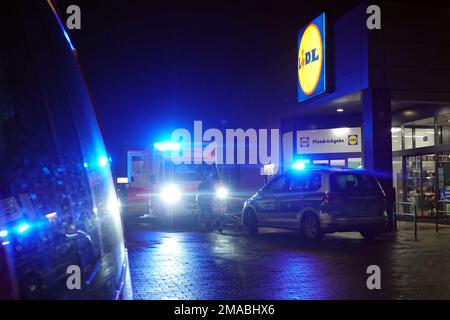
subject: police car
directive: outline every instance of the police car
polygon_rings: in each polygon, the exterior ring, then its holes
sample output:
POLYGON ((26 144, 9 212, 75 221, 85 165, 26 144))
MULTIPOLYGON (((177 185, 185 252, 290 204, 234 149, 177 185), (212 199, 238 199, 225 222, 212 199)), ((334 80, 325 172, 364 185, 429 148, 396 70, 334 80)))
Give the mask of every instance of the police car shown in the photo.
POLYGON ((337 232, 358 231, 366 238, 372 238, 383 232, 387 224, 386 197, 377 179, 365 170, 322 166, 306 166, 301 162, 296 162, 292 169, 276 176, 254 195, 244 203, 242 216, 245 227, 250 234, 256 234, 259 227, 273 227, 299 230, 303 238, 311 240, 320 240, 324 234, 337 232))

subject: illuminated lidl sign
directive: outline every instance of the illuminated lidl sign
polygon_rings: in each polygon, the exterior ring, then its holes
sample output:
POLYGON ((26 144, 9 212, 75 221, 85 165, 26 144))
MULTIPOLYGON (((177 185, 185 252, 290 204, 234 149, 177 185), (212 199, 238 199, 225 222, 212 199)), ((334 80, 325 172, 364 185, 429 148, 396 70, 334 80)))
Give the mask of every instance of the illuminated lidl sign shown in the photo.
POLYGON ((322 13, 305 27, 301 29, 298 35, 298 101, 300 102, 323 93, 326 92, 326 56, 325 21, 325 13, 322 13))
POLYGON ((297 136, 297 154, 308 154, 331 153, 343 153, 360 152, 362 151, 361 144, 361 127, 346 128, 323 129, 313 130, 300 130, 296 132, 297 136))

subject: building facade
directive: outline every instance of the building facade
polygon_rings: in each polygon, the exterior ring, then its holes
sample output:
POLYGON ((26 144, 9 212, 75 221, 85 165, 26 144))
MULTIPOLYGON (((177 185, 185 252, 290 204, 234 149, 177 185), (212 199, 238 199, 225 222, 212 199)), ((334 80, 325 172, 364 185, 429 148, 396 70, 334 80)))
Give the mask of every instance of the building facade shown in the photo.
MULTIPOLYGON (((362 3, 334 21, 325 20, 325 27, 322 34, 323 50, 328 56, 324 61, 326 68, 326 91, 298 102, 296 113, 281 120, 282 150, 282 169, 297 158, 309 163, 321 163, 354 167, 363 167, 374 172, 379 178, 392 204, 395 200, 413 202, 418 207, 418 215, 426 217, 432 214, 434 208, 450 200, 450 38, 448 34, 448 24, 450 20, 450 6, 387 1, 378 3, 381 14, 381 29, 368 30, 367 23, 369 2, 362 3)), ((304 68, 306 56, 304 46, 300 44, 306 32, 304 27, 299 33, 299 69, 304 68)), ((301 76, 299 70, 298 85, 301 91, 301 76)), ((317 57, 317 49, 311 57, 317 57)))

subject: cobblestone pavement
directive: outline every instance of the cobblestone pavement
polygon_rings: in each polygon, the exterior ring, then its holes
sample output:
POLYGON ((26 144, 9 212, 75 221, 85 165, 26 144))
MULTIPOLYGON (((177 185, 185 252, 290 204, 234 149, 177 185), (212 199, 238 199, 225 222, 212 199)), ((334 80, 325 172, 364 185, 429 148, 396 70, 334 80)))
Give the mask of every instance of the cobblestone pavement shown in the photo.
POLYGON ((295 232, 270 229, 260 229, 260 234, 255 239, 236 229, 226 229, 224 234, 195 232, 183 230, 170 232, 157 231, 145 226, 135 226, 127 229, 127 239, 134 296, 135 299, 414 299, 450 299, 450 226, 441 226, 440 233, 435 233, 433 224, 419 224, 418 241, 414 241, 411 223, 401 222, 397 234, 386 234, 373 241, 366 241, 357 233, 343 233, 326 236, 322 242, 314 244, 302 242, 295 232), (381 267, 381 290, 368 290, 366 286, 366 268, 373 263, 381 267))

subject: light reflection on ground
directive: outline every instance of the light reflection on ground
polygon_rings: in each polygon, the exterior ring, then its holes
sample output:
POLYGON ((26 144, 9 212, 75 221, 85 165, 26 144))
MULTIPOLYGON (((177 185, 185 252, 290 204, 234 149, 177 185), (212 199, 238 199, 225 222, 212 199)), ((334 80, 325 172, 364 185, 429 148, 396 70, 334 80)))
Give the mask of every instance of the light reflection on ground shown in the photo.
POLYGON ((450 228, 445 228, 438 234, 428 227, 419 232, 419 242, 415 242, 409 229, 394 235, 387 235, 373 242, 363 240, 358 233, 338 234, 326 237, 321 243, 313 244, 302 242, 296 233, 269 229, 265 230, 255 239, 235 230, 225 230, 225 235, 189 231, 171 232, 154 231, 140 227, 127 232, 134 297, 138 299, 337 299, 446 298, 450 298, 450 280, 449 272, 450 268, 450 250, 444 250, 450 239, 450 228), (374 263, 381 267, 383 274, 381 291, 369 291, 366 286, 366 267, 374 263), (423 269, 432 266, 435 272, 431 274, 423 269))

